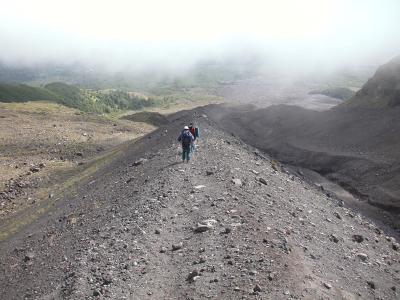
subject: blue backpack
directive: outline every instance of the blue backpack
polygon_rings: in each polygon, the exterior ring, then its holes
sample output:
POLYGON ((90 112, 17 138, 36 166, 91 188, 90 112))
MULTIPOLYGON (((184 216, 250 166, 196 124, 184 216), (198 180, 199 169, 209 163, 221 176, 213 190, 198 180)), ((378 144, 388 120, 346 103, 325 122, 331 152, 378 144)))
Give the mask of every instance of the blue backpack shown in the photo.
POLYGON ((182 133, 181 139, 182 143, 182 146, 185 147, 189 147, 192 141, 192 136, 189 130, 184 130, 182 133))

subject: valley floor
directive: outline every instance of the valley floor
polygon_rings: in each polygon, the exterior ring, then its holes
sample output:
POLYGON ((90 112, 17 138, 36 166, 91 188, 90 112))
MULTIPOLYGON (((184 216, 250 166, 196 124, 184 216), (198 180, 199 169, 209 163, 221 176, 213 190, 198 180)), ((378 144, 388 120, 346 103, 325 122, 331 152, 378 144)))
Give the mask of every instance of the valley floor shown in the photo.
POLYGON ((88 114, 56 104, 48 102, 28 102, 24 103, 0 103, 0 219, 8 218, 17 212, 33 205, 41 200, 40 194, 45 194, 46 199, 53 192, 56 181, 64 181, 67 173, 75 172, 78 166, 84 165, 87 161, 109 149, 128 141, 142 136, 156 128, 154 126, 144 123, 134 123, 127 120, 110 119, 105 117, 93 114, 88 114))
POLYGON ((400 286, 400 265, 399 244, 375 224, 296 176, 242 142, 220 130, 198 108, 196 120, 202 135, 190 164, 181 163, 176 139, 181 127, 194 119, 194 112, 181 112, 169 117, 170 123, 134 143, 129 144, 123 153, 89 178, 79 183, 75 189, 56 199, 51 211, 0 244, 0 299, 90 299, 94 298, 125 299, 398 299, 400 286))

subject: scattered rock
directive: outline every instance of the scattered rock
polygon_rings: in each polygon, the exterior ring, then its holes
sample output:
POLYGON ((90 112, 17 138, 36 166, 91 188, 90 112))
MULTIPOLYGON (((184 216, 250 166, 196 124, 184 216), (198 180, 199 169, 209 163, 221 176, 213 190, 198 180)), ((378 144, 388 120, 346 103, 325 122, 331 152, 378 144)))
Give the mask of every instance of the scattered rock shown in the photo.
POLYGON ((243 184, 241 180, 237 178, 233 179, 232 178, 232 183, 236 186, 242 186, 243 184))
POLYGON ((341 215, 337 212, 334 212, 333 214, 336 218, 341 220, 342 219, 341 215))
POLYGON ((27 262, 31 260, 33 260, 33 259, 35 256, 36 255, 32 252, 28 252, 24 257, 24 261, 27 262))
POLYGON ((255 270, 250 270, 249 273, 249 275, 254 276, 258 274, 259 273, 255 270))
POLYGON ((147 159, 141 158, 138 160, 137 159, 134 163, 133 162, 131 166, 138 166, 143 164, 146 160, 147 159))
POLYGON ((188 275, 186 279, 189 282, 193 282, 198 275, 199 277, 199 273, 198 270, 195 270, 191 271, 188 275))
POLYGON ((332 288, 332 285, 328 283, 324 282, 323 284, 325 288, 330 289, 332 288))
POLYGON ((103 281, 103 285, 107 285, 111 284, 113 280, 112 275, 111 273, 105 273, 107 274, 103 274, 102 279, 103 281))
POLYGON ((368 259, 368 255, 364 253, 358 253, 355 255, 363 261, 366 261, 368 259))
POLYGON ((262 290, 259 284, 256 284, 253 289, 254 292, 262 292, 262 290))
POLYGON ((329 236, 329 238, 332 242, 337 243, 339 242, 339 238, 332 234, 329 236))
POLYGON ((228 234, 231 233, 232 229, 230 227, 226 227, 223 232, 224 234, 228 234))
POLYGON ((193 189, 201 189, 207 186, 203 185, 198 185, 193 187, 195 188, 193 189))
POLYGON ((364 241, 364 237, 361 235, 353 235, 352 238, 353 241, 356 242, 360 243, 364 241))
POLYGON ((376 285, 375 282, 371 281, 367 281, 367 284, 370 288, 375 290, 376 289, 376 285))
POLYGON ((161 247, 160 249, 160 253, 166 253, 167 249, 165 247, 161 247))
POLYGON ((194 228, 194 232, 199 233, 205 232, 213 228, 212 226, 208 224, 204 224, 198 223, 196 227, 194 228))
POLYGON ((172 250, 175 251, 179 250, 183 247, 183 243, 181 241, 180 243, 174 244, 172 246, 172 250))
POLYGON ((265 185, 269 184, 267 182, 267 180, 264 180, 266 179, 260 177, 259 180, 259 182, 265 185))
POLYGON ((31 168, 29 169, 32 173, 36 173, 40 171, 40 168, 35 166, 31 166, 33 167, 29 167, 31 168))
POLYGON ((269 281, 271 281, 275 279, 276 277, 276 273, 274 272, 270 272, 272 273, 269 273, 267 278, 268 278, 269 281))
POLYGON ((398 243, 393 243, 392 246, 393 250, 398 251, 399 251, 400 247, 400 244, 398 243))
POLYGON ((160 229, 156 228, 158 229, 155 229, 154 233, 155 231, 155 234, 160 234, 161 233, 160 229))

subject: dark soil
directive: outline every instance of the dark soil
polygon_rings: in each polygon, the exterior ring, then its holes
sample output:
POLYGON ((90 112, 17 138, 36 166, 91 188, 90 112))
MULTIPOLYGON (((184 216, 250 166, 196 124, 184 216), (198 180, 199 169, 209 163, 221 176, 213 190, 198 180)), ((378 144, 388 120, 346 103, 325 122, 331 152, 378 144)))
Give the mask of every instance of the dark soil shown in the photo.
POLYGON ((218 129, 214 122, 205 116, 211 110, 197 109, 196 114, 192 111, 175 114, 169 118, 170 123, 126 147, 124 152, 89 178, 78 183, 75 188, 58 200, 50 211, 0 244, 0 299, 287 299, 397 299, 400 286, 399 244, 370 220, 346 207, 342 207, 339 200, 327 196, 325 192, 310 184, 231 135, 218 129), (201 129, 202 135, 190 164, 181 164, 176 139, 182 127, 193 119, 201 129))
POLYGON ((246 142, 270 154, 277 159, 285 163, 313 170, 338 183, 361 199, 395 214, 397 221, 395 226, 400 226, 398 215, 400 211, 400 141, 397 136, 400 131, 400 108, 338 108, 320 112, 305 109, 297 106, 279 105, 261 109, 254 106, 235 106, 215 107, 208 113, 221 127, 242 139, 246 142))
POLYGON ((140 112, 129 115, 127 115, 121 118, 122 119, 128 120, 136 122, 141 122, 150 124, 158 127, 159 126, 165 125, 168 123, 168 119, 163 115, 159 113, 155 112, 151 112, 143 111, 145 112, 140 112))

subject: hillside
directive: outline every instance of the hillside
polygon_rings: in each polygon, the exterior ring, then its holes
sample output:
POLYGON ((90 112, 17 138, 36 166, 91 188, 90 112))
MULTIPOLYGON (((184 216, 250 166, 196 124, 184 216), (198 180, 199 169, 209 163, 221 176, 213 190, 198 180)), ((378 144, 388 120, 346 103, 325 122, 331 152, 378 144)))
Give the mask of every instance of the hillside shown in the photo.
POLYGON ((341 87, 332 87, 330 88, 313 90, 309 92, 310 95, 319 94, 323 95, 342 100, 347 100, 351 98, 355 93, 351 90, 347 88, 341 87))
POLYGON ((151 124, 158 127, 164 125, 168 123, 168 121, 167 117, 159 113, 155 112, 151 112, 143 111, 145 112, 140 112, 133 114, 128 115, 121 117, 121 119, 128 120, 135 122, 142 122, 146 123, 151 124))
POLYGON ((376 72, 373 77, 369 79, 365 85, 356 94, 353 98, 348 101, 344 106, 347 107, 394 107, 400 105, 400 55, 379 68, 376 72))
POLYGON ((35 101, 20 103, 0 103, 0 220, 10 216, 21 210, 34 205, 40 197, 54 193, 50 191, 56 184, 59 178, 68 178, 93 158, 100 156, 108 150, 129 140, 135 139, 155 129, 155 127, 149 124, 125 120, 111 119, 94 114, 86 114, 76 109, 68 108, 62 105, 48 102, 35 101))
MULTIPOLYGON (((400 141, 398 137, 400 130, 400 106, 396 106, 400 82, 400 59, 398 58, 380 68, 353 98, 329 110, 317 111, 291 105, 275 105, 264 108, 250 105, 217 107, 210 111, 210 116, 224 129, 241 138, 248 143, 267 152, 279 160, 295 166, 313 170, 344 187, 359 198, 375 206, 381 207, 394 214, 395 222, 394 226, 400 229, 400 222, 398 216, 400 212, 400 141)), ((253 90, 247 91, 242 86, 242 94, 252 94, 253 90)), ((383 214, 380 219, 388 219, 383 214)), ((239 84, 235 89, 240 89, 239 84)))
POLYGON ((0 102, 22 102, 40 100, 50 100, 54 101, 61 100, 59 96, 44 88, 30 86, 23 84, 14 85, 10 84, 0 84, 0 102))
MULTIPOLYGON (((5 299, 33 298, 78 299, 104 298, 117 299, 277 299, 299 298, 310 299, 397 299, 399 287, 399 245, 389 232, 385 231, 372 221, 341 205, 337 199, 329 198, 324 192, 276 164, 256 150, 217 128, 204 114, 205 109, 198 109, 195 114, 202 117, 195 120, 203 132, 191 164, 179 163, 179 146, 175 139, 183 124, 193 120, 194 111, 178 113, 169 117, 169 123, 138 141, 127 145, 121 153, 91 176, 79 182, 70 194, 63 192, 43 201, 37 208, 42 215, 35 221, 0 243, 0 298, 5 299), (49 213, 44 213, 41 207, 46 207, 49 213)), ((0 223, 1 233, 15 231, 17 220, 0 223)))
POLYGON ((113 111, 124 110, 137 110, 145 107, 158 106, 166 103, 164 100, 156 100, 150 97, 143 97, 130 93, 117 90, 89 90, 81 89, 77 87, 60 82, 48 83, 43 87, 35 87, 22 84, 0 84, 0 102, 16 102, 39 101, 47 100, 52 102, 59 103, 71 108, 75 108, 85 112, 105 113, 109 113, 113 111))

